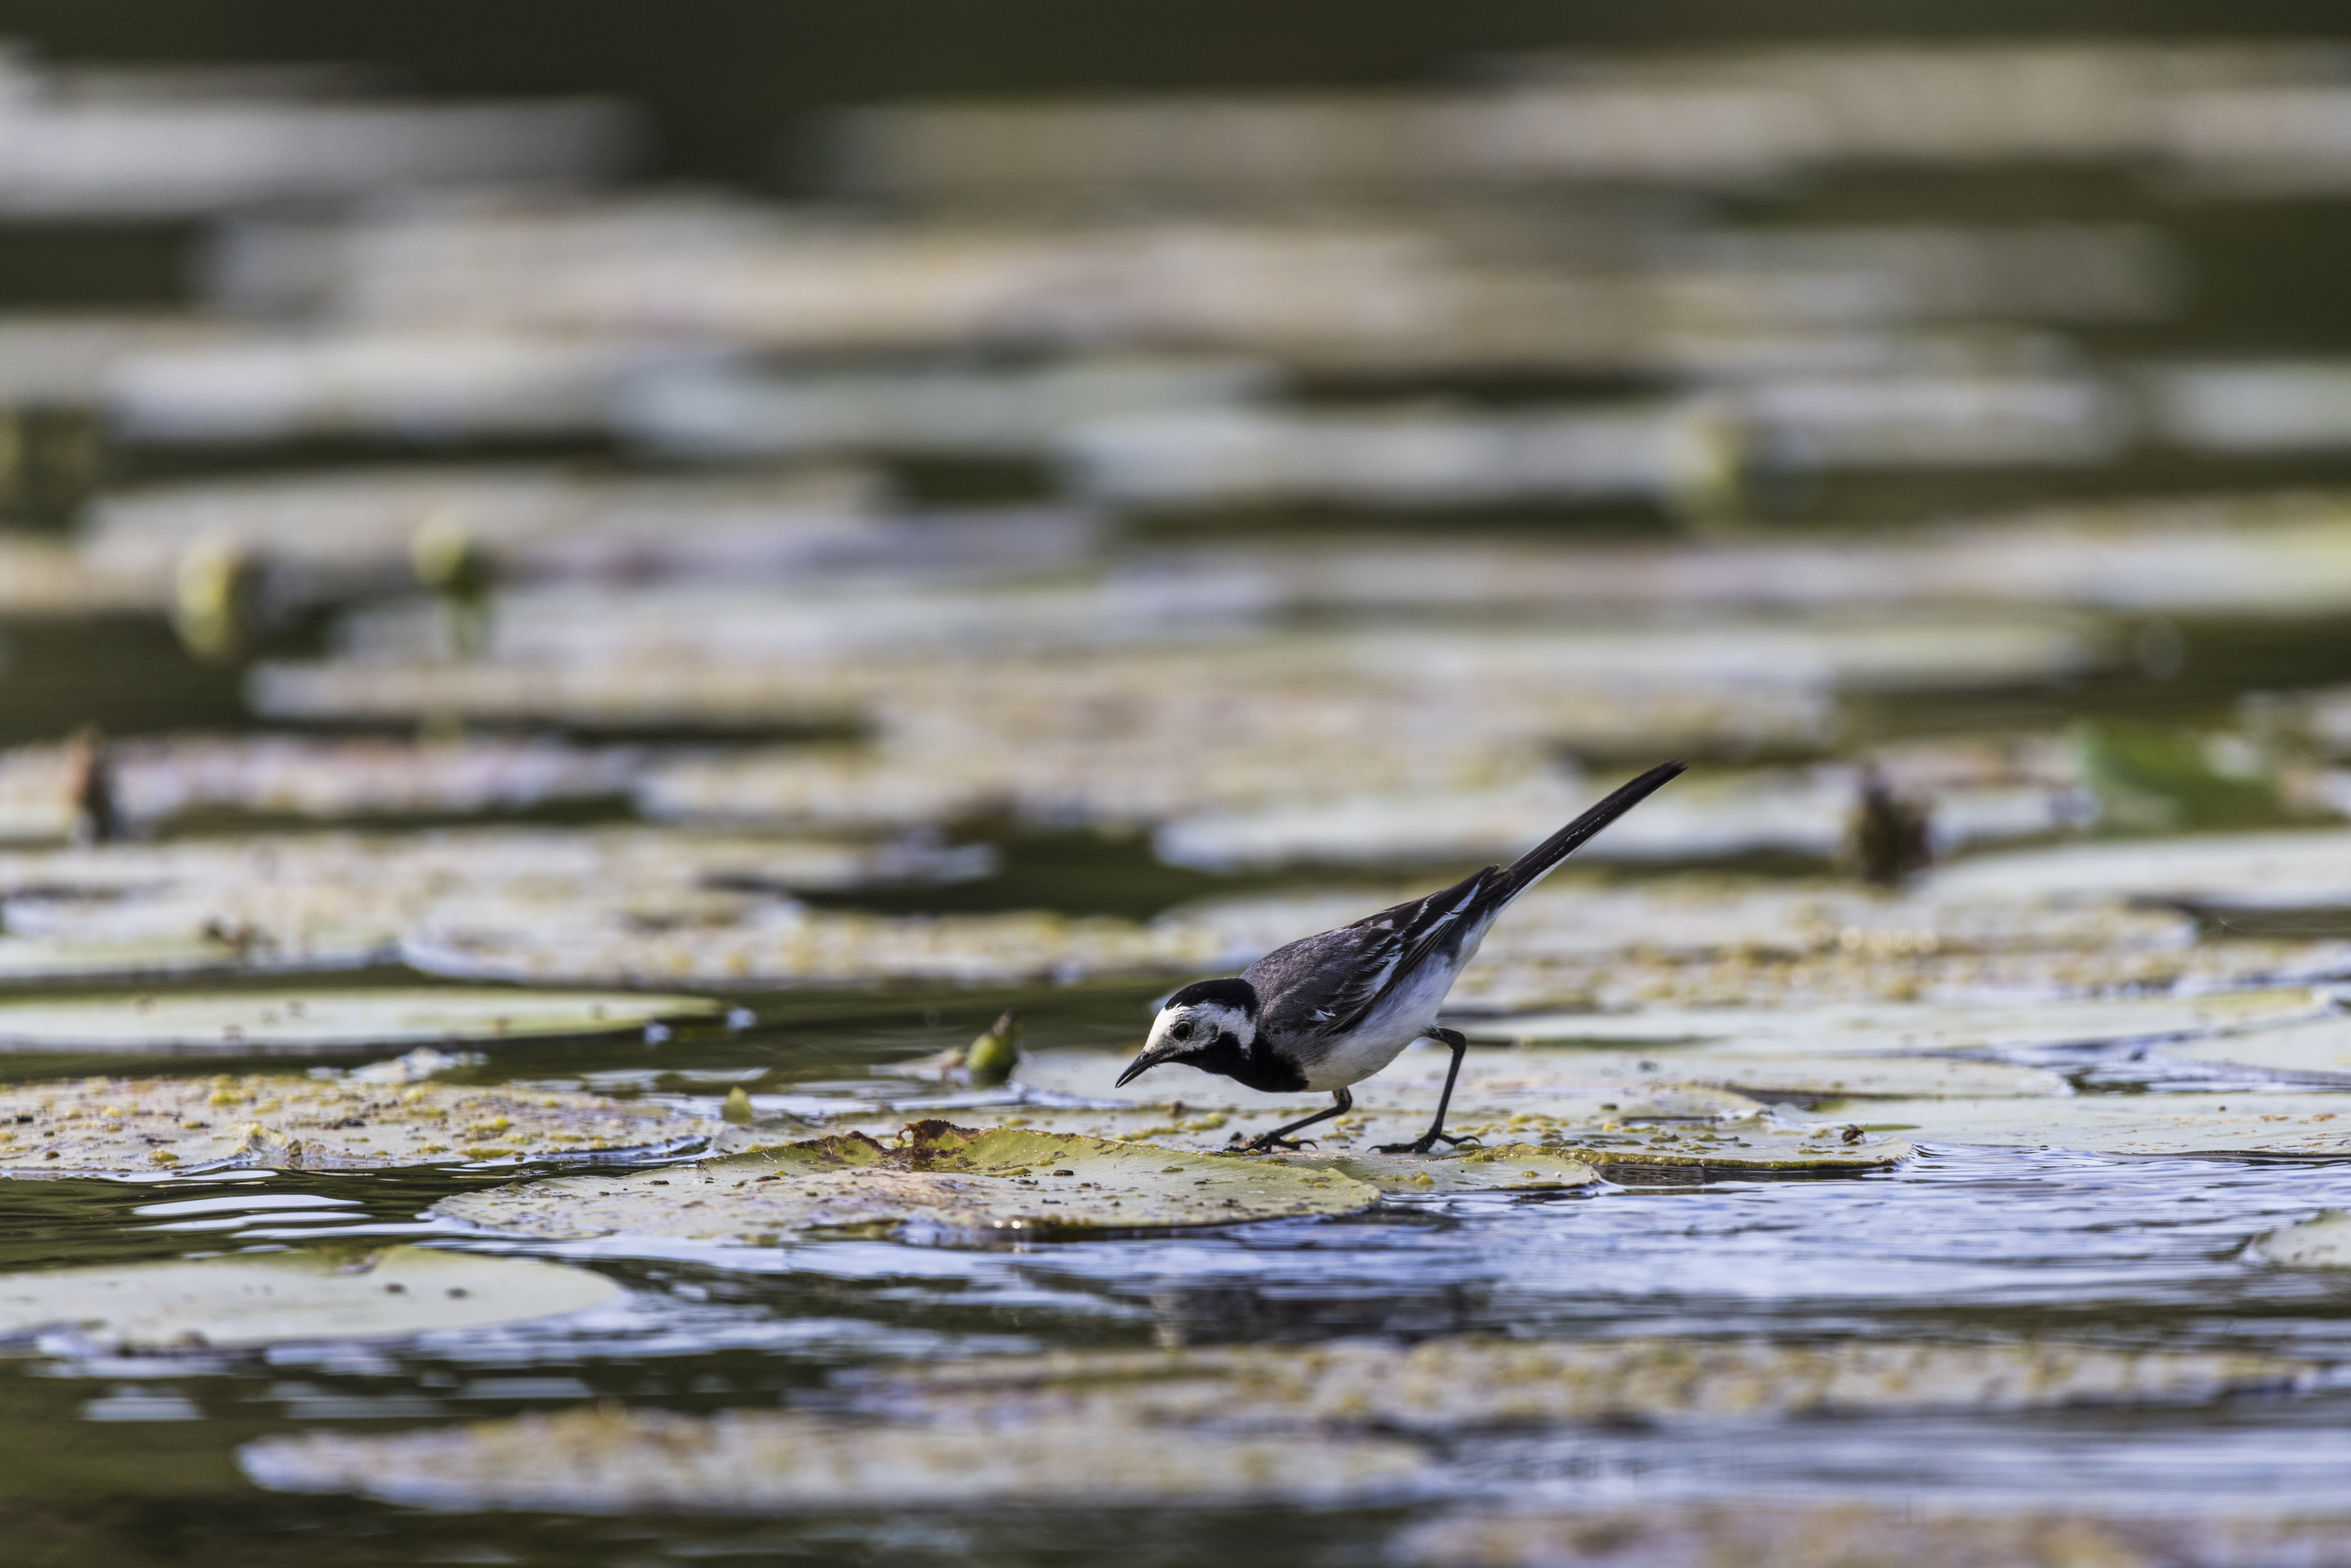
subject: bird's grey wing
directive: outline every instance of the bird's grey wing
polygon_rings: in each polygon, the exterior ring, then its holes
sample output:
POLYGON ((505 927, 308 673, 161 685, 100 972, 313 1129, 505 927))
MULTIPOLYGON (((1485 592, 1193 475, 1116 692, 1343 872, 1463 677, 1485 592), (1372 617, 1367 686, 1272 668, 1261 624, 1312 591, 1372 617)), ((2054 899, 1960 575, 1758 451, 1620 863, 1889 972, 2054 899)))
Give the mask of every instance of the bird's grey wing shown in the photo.
POLYGON ((1346 930, 1396 920, 1400 952, 1379 982, 1332 1025, 1334 1031, 1352 1030, 1371 1016, 1395 988, 1430 961, 1458 949, 1475 925, 1490 911, 1492 885, 1499 869, 1489 866, 1456 884, 1412 904, 1397 905, 1346 930))
POLYGON ((1346 1033, 1358 1025, 1412 968, 1445 945, 1446 933, 1458 934, 1463 908, 1470 906, 1489 873, 1481 873, 1460 884, 1286 946, 1260 958, 1244 973, 1261 1000, 1261 1026, 1271 1038, 1298 1042, 1346 1033))

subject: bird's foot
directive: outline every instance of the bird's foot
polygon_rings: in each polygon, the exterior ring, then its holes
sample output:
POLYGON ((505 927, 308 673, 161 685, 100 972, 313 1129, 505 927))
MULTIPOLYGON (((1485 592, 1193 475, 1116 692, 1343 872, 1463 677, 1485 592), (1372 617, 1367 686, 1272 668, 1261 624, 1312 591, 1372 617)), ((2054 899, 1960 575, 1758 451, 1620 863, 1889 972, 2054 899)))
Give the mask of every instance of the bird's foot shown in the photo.
POLYGON ((1246 1154, 1296 1151, 1307 1147, 1320 1147, 1315 1139, 1288 1139, 1267 1134, 1251 1140, 1242 1146, 1241 1152, 1246 1154))
POLYGON ((1441 1142, 1449 1147, 1482 1142, 1476 1134, 1455 1135, 1433 1131, 1412 1142, 1378 1146, 1378 1152, 1384 1154, 1405 1154, 1426 1155, 1431 1153, 1435 1145, 1441 1142))

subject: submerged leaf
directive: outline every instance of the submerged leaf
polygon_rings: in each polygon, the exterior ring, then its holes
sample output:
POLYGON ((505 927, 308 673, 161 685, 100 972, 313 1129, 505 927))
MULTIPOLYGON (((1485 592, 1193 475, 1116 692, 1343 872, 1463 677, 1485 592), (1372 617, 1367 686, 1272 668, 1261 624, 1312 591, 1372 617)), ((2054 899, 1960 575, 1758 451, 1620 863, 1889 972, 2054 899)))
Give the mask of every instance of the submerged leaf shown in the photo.
POLYGON ((650 1511, 756 1513, 842 1510, 1055 1505, 1092 1509, 1180 1503, 1232 1507, 1364 1502, 1413 1490, 1426 1465, 1416 1448, 1376 1439, 1315 1441, 1046 1422, 1008 1429, 940 1430, 855 1423, 779 1410, 727 1411, 706 1418, 602 1407, 387 1436, 324 1432, 266 1438, 242 1450, 241 1465, 255 1482, 274 1490, 362 1493, 392 1501, 441 1508, 611 1512, 650 1511))
POLYGON ((722 1008, 708 998, 616 992, 538 992, 507 988, 402 988, 226 991, 156 995, 21 998, 0 1001, 0 1051, 266 1051, 423 1042, 479 1044, 512 1039, 580 1037, 632 1032, 654 1020, 716 1015, 722 1008))
POLYGON ((147 1175, 209 1168, 363 1169, 518 1157, 538 1159, 674 1148, 705 1136, 712 1125, 666 1105, 613 1101, 590 1094, 422 1083, 405 1086, 301 1077, 221 1076, 29 1082, 0 1088, 0 1175, 22 1177, 112 1173, 147 1175))
POLYGON ((1343 1154, 1295 1153, 1276 1156, 1276 1163, 1302 1169, 1332 1171, 1374 1186, 1389 1196, 1434 1196, 1469 1191, 1533 1191, 1585 1186, 1602 1179, 1593 1167, 1552 1151, 1521 1144, 1462 1151, 1458 1156, 1435 1159, 1411 1155, 1391 1155, 1370 1151, 1343 1154))
POLYGON ((1043 1131, 961 1128, 933 1120, 904 1128, 904 1141, 888 1147, 858 1132, 629 1176, 560 1178, 456 1195, 437 1205, 433 1213, 504 1232, 564 1238, 618 1233, 751 1244, 841 1231, 986 1232, 1196 1226, 1362 1210, 1378 1200, 1376 1188, 1343 1176, 1043 1131))
POLYGON ((615 1299, 621 1287, 601 1274, 563 1264, 403 1246, 356 1257, 323 1251, 282 1251, 94 1269, 31 1272, 0 1278, 0 1339, 59 1328, 110 1352, 246 1347, 293 1341, 378 1338, 498 1325, 580 1312, 615 1299))

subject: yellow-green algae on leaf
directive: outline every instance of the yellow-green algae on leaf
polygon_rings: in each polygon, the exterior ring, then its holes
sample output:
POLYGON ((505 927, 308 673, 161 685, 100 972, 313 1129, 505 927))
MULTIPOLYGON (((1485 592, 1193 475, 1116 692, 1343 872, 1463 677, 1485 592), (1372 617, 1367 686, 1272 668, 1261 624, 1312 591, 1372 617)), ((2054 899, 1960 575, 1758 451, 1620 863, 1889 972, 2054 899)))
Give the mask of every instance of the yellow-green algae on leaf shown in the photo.
POLYGON ((2332 1209, 2309 1220, 2263 1234, 2250 1243, 2244 1255, 2248 1260, 2289 1267, 2351 1268, 2351 1213, 2332 1209))
POLYGON ((913 1124, 891 1145, 853 1132, 680 1166, 611 1176, 557 1178, 456 1195, 435 1205, 432 1214, 510 1233, 563 1239, 616 1233, 749 1244, 847 1232, 878 1234, 902 1229, 960 1232, 1042 1231, 1195 1226, 1361 1211, 1378 1201, 1377 1188, 1343 1175, 1047 1131, 963 1128, 931 1120, 913 1124))
POLYGON ((655 1020, 715 1016, 722 1007, 706 998, 616 992, 550 992, 496 988, 279 989, 0 999, 0 1050, 50 1051, 258 1051, 422 1043, 487 1044, 509 1039, 586 1036, 630 1032, 655 1020))
POLYGON ((2331 1563, 2351 1558, 2351 1514, 2218 1514, 2130 1513, 2057 1507, 2015 1511, 1854 1502, 1662 1502, 1635 1510, 1511 1512, 1486 1509, 1441 1516, 1408 1531, 1397 1542, 1395 1560, 1421 1568, 2209 1568, 2222 1564, 2331 1563))
POLYGON ((391 1337, 500 1325, 584 1311, 617 1298, 621 1287, 601 1273, 552 1262, 402 1246, 369 1253, 305 1250, 179 1260, 112 1268, 34 1271, 0 1277, 0 1340, 59 1329, 111 1352, 247 1347, 287 1342, 391 1337))
MULTIPOLYGON (((1448 1129, 1498 1145, 1523 1143, 1609 1174, 1653 1169, 1686 1175, 1862 1171, 1897 1165, 1914 1153, 1905 1141, 1834 1124, 1796 1124, 1763 1117, 1758 1103, 1715 1091, 1669 1090, 1639 1096, 1634 1091, 1593 1091, 1467 1110, 1448 1119, 1448 1129), (1676 1101, 1708 1106, 1670 1120, 1632 1120, 1676 1101)), ((1284 1101, 1270 1106, 1216 1108, 1176 1103, 1146 1108, 1079 1109, 1029 1105, 957 1109, 956 1114, 968 1124, 1094 1137, 1180 1150, 1228 1152, 1298 1116, 1299 1103, 1284 1101)), ((1417 1138, 1428 1124, 1427 1111, 1358 1111, 1307 1130, 1319 1154, 1356 1154, 1417 1138)), ((886 1121, 855 1120, 846 1128, 883 1134, 894 1130, 886 1121)), ((1432 1168, 1476 1150, 1421 1156, 1432 1168)))
POLYGON ((1084 1421, 1100 1425, 1214 1423, 1232 1428, 1383 1428, 1436 1435, 1497 1426, 1625 1421, 1754 1420, 1940 1410, 2001 1413, 2092 1405, 2199 1403, 2233 1393, 2300 1388, 2317 1375, 2313 1364, 2228 1352, 2123 1351, 2052 1342, 1984 1344, 1846 1340, 1825 1345, 1662 1338, 1570 1341, 1439 1339, 1407 1347, 1366 1341, 1128 1352, 1061 1352, 874 1373, 852 1384, 858 1406, 895 1417, 920 1416, 950 1424, 1012 1425, 1024 1420, 1084 1421))
POLYGON ((2086 1094, 2063 1099, 1858 1101, 1825 1111, 1849 1114, 1866 1126, 1898 1126, 1908 1139, 1921 1145, 1968 1145, 2018 1146, 2118 1155, 2241 1155, 2351 1159, 2351 1094, 2225 1093, 2086 1094))
POLYGON ((540 1159, 677 1148, 706 1135, 714 1124, 665 1105, 615 1101, 587 1093, 426 1083, 394 1085, 292 1076, 218 1076, 34 1082, 0 1087, 0 1176, 22 1177, 99 1174, 159 1175, 200 1168, 367 1169, 516 1157, 540 1159))
POLYGON ((1408 1495, 1423 1481, 1427 1462, 1414 1445, 1374 1438, 1301 1439, 1075 1423, 953 1428, 876 1425, 778 1410, 732 1410, 704 1418, 606 1406, 391 1435, 317 1432, 261 1439, 240 1451, 242 1468, 257 1485, 281 1491, 357 1492, 397 1502, 449 1509, 751 1513, 851 1510, 1054 1505, 1092 1509, 1180 1503, 1196 1506, 1326 1506, 1408 1495))

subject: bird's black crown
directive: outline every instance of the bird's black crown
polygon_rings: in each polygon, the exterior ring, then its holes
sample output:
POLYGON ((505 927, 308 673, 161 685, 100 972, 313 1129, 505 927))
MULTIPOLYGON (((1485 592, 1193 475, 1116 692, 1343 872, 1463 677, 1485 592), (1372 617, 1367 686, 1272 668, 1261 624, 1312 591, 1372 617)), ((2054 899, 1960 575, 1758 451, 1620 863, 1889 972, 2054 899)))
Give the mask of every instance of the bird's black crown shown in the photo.
POLYGON ((1255 989, 1248 980, 1238 977, 1195 982, 1174 992, 1163 1002, 1162 1009, 1206 1004, 1219 1005, 1234 1009, 1254 1020, 1259 1013, 1259 1001, 1255 989))

